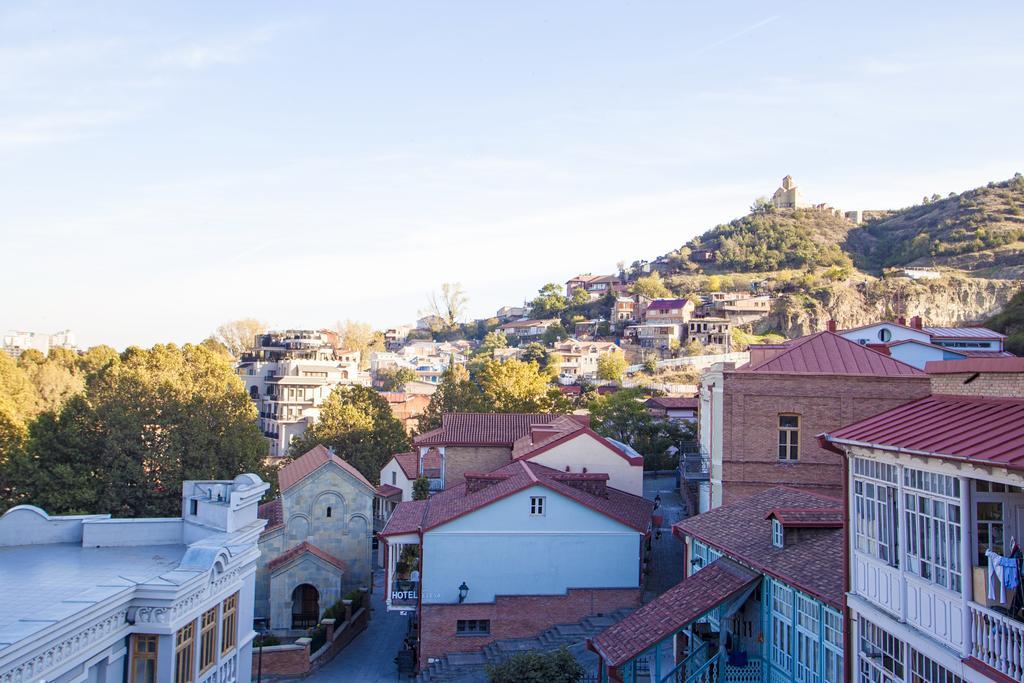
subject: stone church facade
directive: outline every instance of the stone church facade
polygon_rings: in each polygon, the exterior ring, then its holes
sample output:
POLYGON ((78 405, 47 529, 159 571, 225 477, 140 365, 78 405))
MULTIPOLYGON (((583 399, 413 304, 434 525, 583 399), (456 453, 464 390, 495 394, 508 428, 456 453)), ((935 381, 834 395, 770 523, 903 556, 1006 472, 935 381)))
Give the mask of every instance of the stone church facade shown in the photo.
POLYGON ((302 630, 315 624, 324 611, 350 591, 369 584, 371 579, 372 527, 375 487, 353 467, 322 446, 318 446, 279 470, 280 497, 260 506, 260 515, 269 521, 259 540, 260 558, 256 579, 255 616, 275 632, 302 630))

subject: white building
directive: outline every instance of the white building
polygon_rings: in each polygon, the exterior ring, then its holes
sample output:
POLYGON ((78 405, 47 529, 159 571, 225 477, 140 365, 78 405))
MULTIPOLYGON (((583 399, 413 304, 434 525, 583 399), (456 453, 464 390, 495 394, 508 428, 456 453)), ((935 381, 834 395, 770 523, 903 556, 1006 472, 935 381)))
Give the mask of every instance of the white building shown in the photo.
POLYGON ((77 351, 75 336, 71 330, 65 330, 51 334, 12 330, 3 336, 3 351, 14 357, 19 357, 24 351, 34 349, 45 355, 53 348, 65 348, 77 351))
POLYGON ((1024 531, 1024 360, 987 358, 930 363, 927 369, 932 376, 932 395, 823 435, 822 441, 848 460, 849 591, 847 601, 853 632, 851 657, 857 681, 1024 681, 1024 589, 1019 582, 1020 550, 1016 546, 1024 531))
POLYGON ((51 516, 31 505, 16 506, 0 517, 0 682, 15 683, 46 681, 105 683, 150 683, 176 681, 203 683, 248 683, 251 675, 253 606, 258 537, 266 521, 257 518, 257 505, 268 485, 252 474, 243 474, 230 481, 194 481, 184 482, 181 518, 147 519, 112 519, 109 515, 51 516))
POLYGON ((360 352, 339 350, 336 345, 337 336, 327 332, 289 330, 258 335, 252 352, 244 354, 236 368, 257 408, 259 427, 268 441, 269 456, 277 458, 286 455, 292 441, 318 420, 322 403, 336 387, 355 384, 370 385, 370 375, 359 370, 360 352))
POLYGON ((597 379, 598 371, 598 359, 604 356, 623 353, 622 349, 614 342, 580 341, 576 339, 569 339, 564 341, 555 343, 552 349, 552 353, 557 353, 561 358, 559 374, 568 380, 589 379, 597 379))

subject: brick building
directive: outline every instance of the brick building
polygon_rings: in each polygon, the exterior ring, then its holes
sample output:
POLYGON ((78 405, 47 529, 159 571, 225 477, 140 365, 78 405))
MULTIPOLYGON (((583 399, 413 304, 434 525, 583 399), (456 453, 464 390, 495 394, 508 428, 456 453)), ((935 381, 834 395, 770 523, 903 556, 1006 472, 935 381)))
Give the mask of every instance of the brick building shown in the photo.
POLYGON ((923 371, 830 332, 821 332, 782 344, 750 346, 751 362, 737 369, 730 364, 717 364, 702 377, 700 415, 701 448, 710 460, 710 482, 700 496, 700 510, 706 510, 781 484, 835 496, 842 495, 842 459, 818 445, 815 436, 926 395, 930 392, 929 378, 923 371))
POLYGON ((1024 398, 1024 358, 975 358, 959 361, 936 361, 928 363, 925 368, 931 377, 931 386, 933 394, 1024 398))

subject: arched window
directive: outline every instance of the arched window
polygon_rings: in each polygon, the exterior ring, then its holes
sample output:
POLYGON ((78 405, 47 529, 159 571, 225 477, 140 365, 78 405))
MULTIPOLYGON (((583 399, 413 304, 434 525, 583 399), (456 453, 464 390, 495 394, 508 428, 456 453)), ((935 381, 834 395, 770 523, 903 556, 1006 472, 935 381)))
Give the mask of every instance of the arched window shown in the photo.
POLYGON ((326 511, 326 517, 328 518, 332 517, 332 510, 331 506, 327 506, 326 511))
POLYGON ((892 333, 890 329, 886 328, 881 328, 878 333, 878 338, 880 342, 886 343, 890 341, 892 337, 892 333))

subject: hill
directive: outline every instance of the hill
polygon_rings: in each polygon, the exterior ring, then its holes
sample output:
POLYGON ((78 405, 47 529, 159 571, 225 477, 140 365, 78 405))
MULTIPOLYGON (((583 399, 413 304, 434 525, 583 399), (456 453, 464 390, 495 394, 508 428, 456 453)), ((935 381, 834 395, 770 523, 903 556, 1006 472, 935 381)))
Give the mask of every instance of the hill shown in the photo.
POLYGON ((1010 352, 1020 356, 1024 356, 1024 290, 1020 290, 1005 306, 1002 311, 985 322, 985 326, 1007 335, 1006 348, 1010 352))
POLYGON ((777 209, 762 199, 755 203, 750 214, 715 227, 687 243, 680 250, 661 259, 673 265, 674 272, 727 274, 855 266, 866 272, 880 275, 890 267, 917 267, 951 269, 989 278, 1018 278, 1024 275, 1024 176, 1018 173, 1014 178, 941 198, 936 195, 920 204, 905 209, 868 212, 869 219, 863 225, 855 225, 831 208, 777 209))

